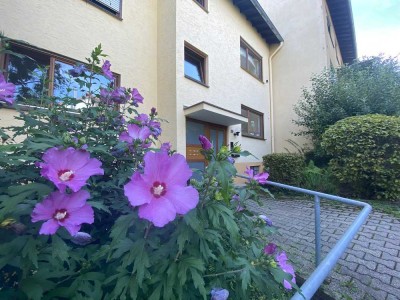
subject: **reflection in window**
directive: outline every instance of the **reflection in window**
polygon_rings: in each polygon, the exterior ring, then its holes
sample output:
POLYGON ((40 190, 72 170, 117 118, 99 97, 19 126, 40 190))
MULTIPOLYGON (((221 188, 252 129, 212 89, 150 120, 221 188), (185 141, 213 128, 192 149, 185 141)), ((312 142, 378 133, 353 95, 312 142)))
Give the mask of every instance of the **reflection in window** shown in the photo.
POLYGON ((249 45, 242 40, 241 41, 240 47, 241 67, 257 78, 261 80, 262 80, 262 60, 261 56, 254 51, 249 45))
POLYGON ((186 76, 196 81, 201 83, 206 84, 205 69, 205 57, 196 52, 189 48, 185 47, 185 53, 184 70, 185 76, 186 76))
POLYGON ((258 138, 262 138, 264 137, 263 128, 263 114, 254 110, 251 109, 244 106, 242 106, 241 112, 242 116, 248 118, 248 123, 246 124, 242 124, 242 135, 245 136, 258 138))
MULTIPOLYGON (((68 72, 69 70, 73 68, 74 65, 59 61, 56 61, 54 68, 54 83, 53 96, 60 98, 67 97, 78 99, 84 99, 86 95, 89 91, 89 87, 84 84, 81 88, 78 83, 79 81, 83 82, 85 78, 83 76, 77 77, 73 80, 68 72)), ((93 75, 90 91, 93 93, 98 93, 100 86, 104 86, 108 85, 112 83, 109 79, 104 76, 100 74, 93 75)), ((84 107, 85 103, 79 103, 73 108, 79 108, 84 107)), ((86 72, 86 75, 89 75, 89 72, 86 72)))
POLYGON ((41 96, 47 94, 47 86, 44 81, 47 77, 47 71, 49 67, 50 59, 44 55, 37 53, 29 52, 26 53, 27 56, 22 58, 12 55, 9 56, 7 69, 8 81, 16 85, 16 100, 20 103, 36 103, 41 96))
MULTIPOLYGON (((6 61, 7 81, 16 85, 16 95, 17 103, 37 106, 41 104, 42 96, 53 96, 57 98, 57 103, 63 103, 62 98, 67 97, 77 99, 83 99, 89 89, 84 82, 84 77, 75 78, 78 82, 81 81, 81 85, 73 80, 68 72, 75 64, 59 60, 55 55, 29 47, 22 46, 18 44, 12 44, 11 50, 19 55, 6 55, 6 61), (48 90, 50 85, 53 90, 48 90), (54 79, 51 83, 49 79, 54 79), (54 63, 49 62, 54 61, 54 63)), ((99 86, 113 85, 115 81, 111 81, 101 74, 96 74, 92 80, 91 89, 91 93, 99 93, 99 86)), ((84 106, 84 103, 80 103, 70 108, 79 108, 84 106)))

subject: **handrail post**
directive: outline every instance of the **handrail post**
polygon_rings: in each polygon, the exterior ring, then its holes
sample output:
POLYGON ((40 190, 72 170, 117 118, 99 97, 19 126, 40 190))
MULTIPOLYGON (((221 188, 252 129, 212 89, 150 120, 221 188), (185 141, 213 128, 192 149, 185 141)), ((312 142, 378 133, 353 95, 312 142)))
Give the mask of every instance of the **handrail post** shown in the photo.
POLYGON ((315 195, 314 199, 315 201, 314 205, 315 213, 315 265, 317 268, 320 263, 321 259, 321 229, 320 210, 320 200, 319 196, 315 195))

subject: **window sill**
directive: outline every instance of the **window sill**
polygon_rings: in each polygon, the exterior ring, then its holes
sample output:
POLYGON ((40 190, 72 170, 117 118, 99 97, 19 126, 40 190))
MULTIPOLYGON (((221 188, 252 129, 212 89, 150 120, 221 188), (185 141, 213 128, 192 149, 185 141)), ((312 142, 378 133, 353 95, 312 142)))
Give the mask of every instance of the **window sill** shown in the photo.
POLYGON ((203 86, 209 88, 209 85, 206 84, 202 82, 190 77, 186 75, 184 77, 190 80, 203 86))
POLYGON ((263 84, 265 84, 262 79, 259 78, 250 72, 246 69, 241 66, 242 70, 243 70, 250 75, 256 79, 263 84))
POLYGON ((250 138, 260 140, 265 141, 267 140, 263 137, 258 137, 242 133, 242 137, 250 138))

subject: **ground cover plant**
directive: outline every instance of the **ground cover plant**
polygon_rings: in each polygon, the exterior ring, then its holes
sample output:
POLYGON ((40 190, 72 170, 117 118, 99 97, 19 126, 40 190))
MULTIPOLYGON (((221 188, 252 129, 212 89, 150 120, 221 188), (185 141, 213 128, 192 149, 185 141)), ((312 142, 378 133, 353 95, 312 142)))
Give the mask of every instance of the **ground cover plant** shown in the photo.
MULTIPOLYGON (((285 253, 273 243, 274 226, 267 216, 258 216, 245 208, 248 200, 259 200, 259 195, 267 191, 258 183, 264 183, 269 175, 248 173, 249 179, 246 188, 237 189, 232 182, 236 172, 230 155, 248 155, 237 145, 231 150, 224 146, 215 154, 211 143, 204 137, 200 137, 203 154, 209 162, 199 181, 190 180, 192 172, 182 155, 172 150, 169 142, 160 144, 161 124, 155 107, 147 114, 139 113, 137 109, 144 99, 136 88, 114 87, 111 66, 99 45, 92 53, 86 64, 77 65, 69 71, 69 80, 86 93, 82 99, 41 95, 39 106, 18 106, 14 98, 15 86, 0 77, 0 98, 2 109, 11 105, 20 112, 17 119, 23 123, 3 130, 0 148, 0 299, 208 299, 286 299, 297 289, 294 271, 285 253), (96 85, 96 75, 100 73, 111 79, 108 85, 96 85)), ((67 80, 66 91, 70 89, 67 80)))

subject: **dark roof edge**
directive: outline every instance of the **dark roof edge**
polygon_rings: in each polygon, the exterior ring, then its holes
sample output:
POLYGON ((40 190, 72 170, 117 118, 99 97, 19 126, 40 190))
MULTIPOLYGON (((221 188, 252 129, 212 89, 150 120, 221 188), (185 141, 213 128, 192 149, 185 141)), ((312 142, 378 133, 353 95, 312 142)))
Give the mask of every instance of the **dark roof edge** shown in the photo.
POLYGON ((332 21, 339 44, 339 47, 341 51, 343 62, 348 63, 352 63, 357 57, 357 49, 355 29, 352 9, 351 0, 326 0, 327 5, 329 9, 331 15, 332 21))
POLYGON ((273 33, 278 41, 281 42, 283 42, 283 38, 282 37, 275 26, 270 19, 267 14, 258 1, 259 0, 250 0, 262 17, 265 21, 267 25, 273 33))
POLYGON ((283 39, 267 14, 260 4, 257 0, 232 0, 233 5, 235 5, 239 9, 240 13, 246 17, 246 18, 265 41, 268 44, 273 44, 283 42, 283 39))

